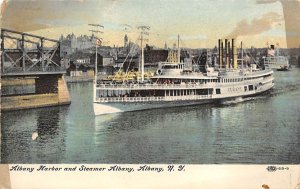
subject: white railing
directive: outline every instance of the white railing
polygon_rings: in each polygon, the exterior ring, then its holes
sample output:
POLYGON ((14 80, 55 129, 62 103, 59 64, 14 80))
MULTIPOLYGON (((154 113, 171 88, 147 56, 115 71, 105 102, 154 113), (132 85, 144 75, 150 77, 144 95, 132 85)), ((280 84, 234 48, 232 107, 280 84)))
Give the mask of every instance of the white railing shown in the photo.
POLYGON ((176 101, 191 100, 195 100, 208 99, 212 98, 212 95, 189 95, 185 96, 175 96, 157 97, 101 97, 96 100, 96 102, 143 102, 160 101, 176 101))
POLYGON ((133 89, 170 89, 190 89, 201 88, 210 83, 205 84, 201 84, 199 83, 197 84, 98 84, 97 87, 99 89, 124 89, 128 90, 133 89))
MULTIPOLYGON (((268 70, 261 70, 259 74, 253 75, 250 76, 253 77, 259 77, 259 78, 247 80, 246 78, 250 77, 247 75, 245 75, 242 81, 236 82, 208 82, 196 83, 196 82, 177 84, 159 84, 155 83, 153 84, 148 83, 142 84, 136 84, 132 83, 128 84, 124 83, 125 84, 116 84, 112 83, 106 84, 97 84, 97 89, 103 90, 133 90, 162 89, 198 89, 209 88, 221 85, 231 85, 234 83, 241 83, 246 84, 250 83, 259 82, 263 80, 263 75, 269 73, 267 74, 272 73, 268 70)), ((227 79, 233 79, 231 78, 224 78, 227 79)))

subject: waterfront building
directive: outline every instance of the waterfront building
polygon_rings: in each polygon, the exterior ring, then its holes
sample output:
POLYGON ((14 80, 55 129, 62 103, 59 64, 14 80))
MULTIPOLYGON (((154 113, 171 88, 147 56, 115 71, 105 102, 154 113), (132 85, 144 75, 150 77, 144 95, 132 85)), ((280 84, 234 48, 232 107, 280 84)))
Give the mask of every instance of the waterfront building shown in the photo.
POLYGON ((61 52, 66 55, 68 55, 80 51, 93 48, 95 45, 95 39, 94 35, 90 36, 85 35, 81 35, 78 37, 74 36, 76 35, 72 33, 73 34, 68 34, 65 38, 62 34, 60 38, 61 46, 61 52))

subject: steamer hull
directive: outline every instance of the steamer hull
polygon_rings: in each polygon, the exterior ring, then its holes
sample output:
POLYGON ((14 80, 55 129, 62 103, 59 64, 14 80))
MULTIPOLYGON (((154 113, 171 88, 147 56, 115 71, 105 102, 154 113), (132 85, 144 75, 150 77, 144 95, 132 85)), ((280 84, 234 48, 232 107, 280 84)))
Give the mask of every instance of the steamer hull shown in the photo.
POLYGON ((272 75, 273 71, 263 73, 260 79, 253 81, 244 81, 233 84, 226 83, 227 79, 223 78, 218 83, 209 83, 201 85, 162 85, 165 87, 154 85, 150 85, 144 86, 140 85, 130 86, 120 86, 115 89, 115 85, 112 89, 108 86, 99 87, 98 89, 105 92, 112 91, 153 91, 157 90, 164 91, 165 96, 156 96, 134 97, 123 95, 119 97, 99 97, 94 103, 94 111, 95 115, 99 115, 122 112, 131 111, 160 108, 165 108, 195 105, 219 102, 223 100, 228 100, 258 95, 272 89, 274 85, 272 75), (204 92, 211 93, 209 94, 200 94, 204 92))

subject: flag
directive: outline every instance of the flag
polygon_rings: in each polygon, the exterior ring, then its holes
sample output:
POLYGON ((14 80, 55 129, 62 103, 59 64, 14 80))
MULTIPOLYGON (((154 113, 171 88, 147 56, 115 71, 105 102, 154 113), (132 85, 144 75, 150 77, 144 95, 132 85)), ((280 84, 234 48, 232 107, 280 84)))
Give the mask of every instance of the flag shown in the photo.
POLYGON ((102 43, 100 39, 96 39, 96 44, 97 46, 101 46, 102 43))
POLYGON ((275 50, 273 49, 268 49, 267 54, 271 56, 274 56, 275 54, 275 50))

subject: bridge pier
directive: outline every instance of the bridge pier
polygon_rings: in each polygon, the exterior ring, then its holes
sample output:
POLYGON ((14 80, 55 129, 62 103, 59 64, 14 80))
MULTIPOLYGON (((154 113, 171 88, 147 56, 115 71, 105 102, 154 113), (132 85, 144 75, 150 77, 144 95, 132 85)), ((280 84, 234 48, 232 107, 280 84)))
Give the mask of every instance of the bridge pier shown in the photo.
POLYGON ((35 79, 21 78, 16 79, 8 78, 10 79, 2 78, 2 85, 1 110, 4 111, 24 109, 43 107, 49 106, 66 105, 71 103, 71 102, 67 86, 63 75, 47 75, 45 76, 40 76, 35 79), (13 94, 11 93, 16 92, 13 94))
POLYGON ((47 76, 39 77, 35 80, 36 95, 37 94, 53 94, 53 93, 58 95, 58 104, 61 105, 66 104, 70 104, 70 98, 66 83, 64 76, 65 75, 45 75, 47 76))
POLYGON ((70 104, 71 102, 67 86, 64 77, 66 70, 64 66, 64 62, 60 54, 60 42, 56 40, 30 34, 5 29, 1 29, 1 67, 0 65, 2 83, 1 96, 1 110, 4 111, 24 109, 70 104), (16 44, 12 46, 11 44, 16 44))

